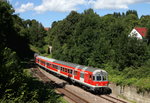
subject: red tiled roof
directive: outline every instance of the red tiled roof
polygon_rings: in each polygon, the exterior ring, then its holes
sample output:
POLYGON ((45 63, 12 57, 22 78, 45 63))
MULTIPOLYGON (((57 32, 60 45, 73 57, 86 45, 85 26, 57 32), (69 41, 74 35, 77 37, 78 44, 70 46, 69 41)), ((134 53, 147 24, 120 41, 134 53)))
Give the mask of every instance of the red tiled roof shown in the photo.
POLYGON ((137 27, 133 28, 137 30, 136 31, 142 36, 145 37, 147 34, 147 28, 145 27, 137 27))
POLYGON ((46 27, 46 28, 43 29, 47 31, 51 28, 46 27))

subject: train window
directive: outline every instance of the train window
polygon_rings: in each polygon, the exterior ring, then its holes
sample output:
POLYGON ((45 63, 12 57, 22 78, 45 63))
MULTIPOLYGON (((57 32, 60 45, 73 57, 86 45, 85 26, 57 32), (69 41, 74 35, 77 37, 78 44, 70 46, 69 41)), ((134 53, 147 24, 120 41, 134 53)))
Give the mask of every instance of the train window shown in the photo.
POLYGON ((67 68, 65 68, 65 72, 67 72, 67 68))
POLYGON ((98 76, 96 77, 97 81, 101 81, 101 76, 98 76))
POLYGON ((70 69, 68 69, 68 73, 70 73, 70 69))
POLYGON ((70 74, 72 74, 72 70, 70 70, 70 74))
POLYGON ((48 68, 50 65, 48 62, 47 64, 48 68))
POLYGON ((76 76, 77 75, 77 71, 74 71, 74 75, 76 76))
POLYGON ((83 78, 84 78, 84 73, 80 73, 80 77, 83 78))
POLYGON ((92 76, 90 74, 89 77, 90 81, 92 78, 92 76))
POLYGON ((54 64, 54 68, 57 69, 59 67, 55 65, 54 64))
POLYGON ((58 66, 55 66, 56 69, 58 69, 58 66))
POLYGON ((44 61, 41 61, 42 64, 44 64, 44 61))
POLYGON ((65 72, 65 68, 63 68, 64 73, 65 72))
POLYGON ((64 69, 61 67, 60 67, 62 72, 62 70, 64 69))
POLYGON ((68 69, 68 73, 71 74, 72 74, 72 70, 68 69))
POLYGON ((107 77, 105 76, 103 76, 103 81, 107 80, 107 77))

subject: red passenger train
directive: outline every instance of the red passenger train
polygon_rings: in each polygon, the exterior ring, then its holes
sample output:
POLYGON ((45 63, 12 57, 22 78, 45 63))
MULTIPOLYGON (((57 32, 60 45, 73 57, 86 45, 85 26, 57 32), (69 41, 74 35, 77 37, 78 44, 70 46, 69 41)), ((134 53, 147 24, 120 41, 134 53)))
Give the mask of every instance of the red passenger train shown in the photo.
POLYGON ((109 88, 108 85, 108 79, 107 75, 108 75, 106 71, 98 68, 89 67, 85 66, 72 63, 61 61, 54 59, 49 58, 37 55, 35 57, 35 61, 38 65, 43 67, 48 70, 56 73, 66 78, 70 78, 71 80, 71 81, 79 83, 93 91, 98 91, 103 89, 101 88, 109 88))

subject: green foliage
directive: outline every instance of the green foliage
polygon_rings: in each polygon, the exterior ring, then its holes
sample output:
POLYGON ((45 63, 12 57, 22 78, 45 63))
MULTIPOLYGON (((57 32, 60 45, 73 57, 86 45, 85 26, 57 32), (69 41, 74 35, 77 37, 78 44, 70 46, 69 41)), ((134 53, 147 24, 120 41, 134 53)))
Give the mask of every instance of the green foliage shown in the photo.
POLYGON ((0 45, 1 43, 0 48, 1 50, 6 47, 11 48, 12 50, 17 52, 17 55, 19 55, 19 57, 22 57, 23 55, 27 57, 28 56, 32 53, 29 49, 28 42, 28 40, 22 35, 25 35, 25 32, 23 32, 23 25, 22 21, 17 15, 13 14, 14 12, 14 10, 11 5, 10 5, 6 2, 4 2, 0 1, 0 45), (26 54, 23 53, 26 52, 26 54))
POLYGON ((127 17, 129 15, 135 15, 138 19, 138 15, 136 10, 128 10, 126 13, 127 17))
POLYGON ((21 57, 26 58, 26 56, 30 56, 30 51, 28 45, 28 35, 28 31, 26 30, 26 26, 22 19, 18 16, 13 14, 14 10, 7 2, 0 1, 0 102, 3 103, 37 103, 50 102, 55 103, 60 102, 59 97, 60 99, 60 95, 56 94, 54 91, 54 87, 50 84, 44 84, 30 77, 28 77, 23 73, 22 64, 20 63, 21 59, 20 60, 21 57))
POLYGON ((150 66, 146 64, 150 57, 149 47, 147 43, 136 39, 137 38, 129 38, 128 35, 134 27, 139 26, 146 26, 145 23, 150 21, 148 16, 144 16, 139 19, 136 10, 130 10, 125 13, 119 13, 109 14, 101 17, 95 13, 92 9, 89 9, 84 11, 84 12, 80 14, 75 12, 71 12, 64 20, 58 22, 54 22, 51 29, 48 32, 47 40, 49 44, 53 46, 53 50, 52 54, 54 58, 65 61, 86 65, 102 68, 108 71, 110 75, 110 80, 118 84, 123 85, 136 85, 138 79, 144 80, 141 78, 148 78, 147 76, 150 70, 148 69, 150 66))
POLYGON ((17 57, 15 52, 11 51, 9 48, 5 48, 2 52, 3 52, 3 65, 1 65, 0 70, 0 102, 13 102, 11 103, 15 102, 28 103, 34 102, 38 103, 45 102, 50 102, 55 103, 59 102, 59 98, 60 96, 54 92, 54 87, 50 84, 43 84, 43 83, 36 80, 30 77, 28 77, 23 73, 23 69, 20 68, 22 67, 20 64, 18 57, 17 57))
POLYGON ((35 20, 31 20, 33 21, 30 21, 30 25, 28 24, 27 23, 28 29, 29 33, 28 31, 29 35, 28 33, 30 43, 35 46, 39 47, 39 48, 43 47, 44 44, 45 46, 44 38, 46 35, 46 31, 45 31, 43 26, 41 26, 43 25, 39 23, 35 20))
POLYGON ((53 47, 53 57, 57 59, 68 61, 80 64, 88 65, 92 66, 101 67, 103 63, 109 63, 109 64, 117 69, 122 70, 126 67, 135 66, 133 67, 138 67, 142 65, 149 57, 149 54, 147 49, 146 44, 136 39, 128 38, 129 28, 133 28, 134 26, 139 24, 138 23, 137 12, 133 10, 134 11, 127 11, 126 16, 124 15, 119 14, 115 13, 114 15, 107 15, 103 17, 99 17, 92 9, 91 9, 84 11, 84 13, 80 14, 79 14, 75 12, 71 12, 63 21, 55 22, 51 29, 48 33, 49 45, 50 43, 53 47), (120 15, 118 19, 114 18, 118 15, 120 15))
POLYGON ((150 91, 150 77, 146 78, 142 78, 137 80, 137 82, 135 82, 135 85, 139 88, 138 92, 141 92, 150 91))

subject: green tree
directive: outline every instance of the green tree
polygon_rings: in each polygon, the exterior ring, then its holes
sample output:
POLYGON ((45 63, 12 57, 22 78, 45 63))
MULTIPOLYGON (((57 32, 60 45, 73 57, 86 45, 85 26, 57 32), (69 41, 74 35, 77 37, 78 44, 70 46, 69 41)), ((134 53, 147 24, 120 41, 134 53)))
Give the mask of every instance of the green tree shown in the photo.
POLYGON ((53 86, 48 84, 44 84, 33 79, 33 78, 25 76, 22 68, 20 56, 26 57, 26 54, 27 56, 29 52, 23 51, 29 48, 26 45, 25 38, 27 32, 23 30, 25 29, 23 21, 18 16, 13 14, 14 11, 12 7, 6 2, 0 1, 0 44, 0 93, 0 102, 5 103, 16 103, 16 102, 20 103, 24 103, 37 102, 35 103, 42 102, 50 102, 54 103, 55 102, 59 102, 58 97, 59 99, 59 95, 56 94, 53 89, 53 86))
POLYGON ((46 35, 46 31, 45 31, 43 26, 41 25, 43 24, 41 24, 35 20, 31 20, 33 21, 28 22, 30 21, 27 21, 28 25, 27 23, 26 25, 28 29, 28 33, 30 33, 28 35, 30 43, 35 46, 40 48, 44 46, 45 44, 45 40, 44 39, 46 38, 44 38, 46 35))

